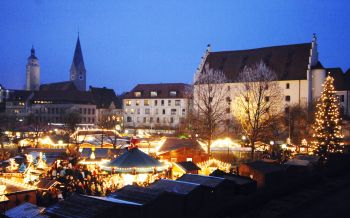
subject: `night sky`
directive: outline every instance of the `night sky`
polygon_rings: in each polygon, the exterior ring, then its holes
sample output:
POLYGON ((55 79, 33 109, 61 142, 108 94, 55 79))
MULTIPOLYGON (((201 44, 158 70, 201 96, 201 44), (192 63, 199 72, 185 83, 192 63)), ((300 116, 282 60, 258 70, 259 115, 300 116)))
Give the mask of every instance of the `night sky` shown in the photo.
POLYGON ((0 5, 0 50, 1 54, 0 65, 0 83, 7 88, 23 88, 25 81, 25 66, 33 43, 41 66, 41 82, 45 83, 69 80, 69 71, 79 30, 81 43, 87 71, 87 85, 112 87, 119 93, 129 90, 138 83, 181 82, 190 83, 208 43, 212 44, 212 51, 245 49, 277 45, 311 42, 312 33, 317 33, 321 63, 326 67, 340 67, 344 70, 350 69, 350 1, 318 0, 309 1, 297 0, 265 1, 261 0, 251 1, 246 0, 208 1, 169 0, 147 1, 85 1, 3 0, 0 5))

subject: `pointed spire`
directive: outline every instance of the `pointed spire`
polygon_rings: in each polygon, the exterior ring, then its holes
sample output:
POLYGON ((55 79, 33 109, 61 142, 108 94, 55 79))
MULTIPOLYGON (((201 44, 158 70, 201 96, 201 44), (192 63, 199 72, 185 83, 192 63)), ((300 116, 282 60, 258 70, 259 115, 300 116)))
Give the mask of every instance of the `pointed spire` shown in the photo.
POLYGON ((37 59, 37 57, 35 55, 35 50, 33 44, 32 46, 31 51, 31 55, 27 58, 30 59, 37 59))

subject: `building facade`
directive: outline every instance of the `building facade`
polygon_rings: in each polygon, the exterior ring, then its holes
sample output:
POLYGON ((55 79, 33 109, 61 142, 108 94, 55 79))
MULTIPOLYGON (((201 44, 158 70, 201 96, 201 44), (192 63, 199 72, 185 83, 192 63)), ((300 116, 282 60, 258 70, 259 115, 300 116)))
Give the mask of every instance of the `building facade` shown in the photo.
POLYGON ((40 85, 40 66, 38 58, 35 55, 35 50, 33 46, 31 50, 31 54, 28 58, 28 61, 26 67, 26 90, 38 90, 40 85))
POLYGON ((138 128, 151 130, 170 129, 176 129, 183 118, 185 118, 188 112, 190 104, 190 100, 186 93, 189 87, 189 85, 181 83, 166 83, 162 84, 139 84, 124 96, 123 102, 124 116, 124 126, 127 128, 131 128, 135 129, 138 128))
MULTIPOLYGON (((234 100, 237 96, 237 91, 242 84, 237 82, 238 74, 243 71, 245 67, 249 67, 262 61, 272 70, 277 74, 277 81, 281 89, 283 97, 281 104, 281 111, 288 111, 291 106, 311 107, 320 96, 323 89, 322 85, 328 73, 335 78, 335 88, 339 97, 344 115, 350 116, 348 99, 349 97, 348 90, 350 90, 350 71, 344 74, 340 68, 324 68, 318 58, 318 53, 316 36, 314 35, 311 43, 298 44, 268 47, 245 50, 212 52, 209 44, 195 75, 195 81, 199 74, 203 73, 205 65, 215 71, 222 71, 227 79, 225 86, 227 93, 227 99, 233 99, 229 102, 228 111, 235 107, 234 100)), ((198 91, 199 84, 195 84, 194 92, 198 91)), ((196 98, 196 93, 193 98, 196 98)))

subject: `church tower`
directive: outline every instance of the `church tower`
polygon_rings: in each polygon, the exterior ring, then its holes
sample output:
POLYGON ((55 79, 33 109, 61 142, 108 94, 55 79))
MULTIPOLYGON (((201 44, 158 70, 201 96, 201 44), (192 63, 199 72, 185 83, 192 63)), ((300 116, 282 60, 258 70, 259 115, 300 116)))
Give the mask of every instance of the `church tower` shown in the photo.
POLYGON ((78 36, 78 37, 75 49, 73 60, 70 70, 70 80, 73 81, 78 90, 83 91, 87 90, 86 89, 86 71, 83 58, 80 42, 79 35, 78 36))
POLYGON ((26 67, 26 90, 38 90, 40 85, 40 67, 38 58, 35 55, 35 50, 33 46, 31 50, 31 54, 28 58, 28 61, 26 67))

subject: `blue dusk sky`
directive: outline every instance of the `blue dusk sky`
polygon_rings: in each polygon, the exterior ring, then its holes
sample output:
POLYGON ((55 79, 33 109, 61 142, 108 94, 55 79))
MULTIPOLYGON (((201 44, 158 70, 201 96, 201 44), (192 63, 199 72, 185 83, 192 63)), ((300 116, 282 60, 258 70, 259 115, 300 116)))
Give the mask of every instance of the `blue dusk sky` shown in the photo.
POLYGON ((70 67, 79 30, 83 54, 87 71, 87 85, 112 87, 119 93, 129 90, 139 83, 181 82, 191 83, 196 69, 208 43, 212 45, 212 51, 249 49, 259 47, 310 42, 313 33, 317 33, 320 59, 325 67, 341 67, 345 72, 350 66, 350 1, 342 0, 273 0, 269 1, 259 0, 195 1, 187 0, 129 1, 113 0, 109 1, 67 0, 48 1, 44 0, 3 0, 0 5, 0 54, 0 83, 7 88, 23 89, 25 81, 25 66, 33 44, 41 66, 41 84, 68 80, 70 67))

